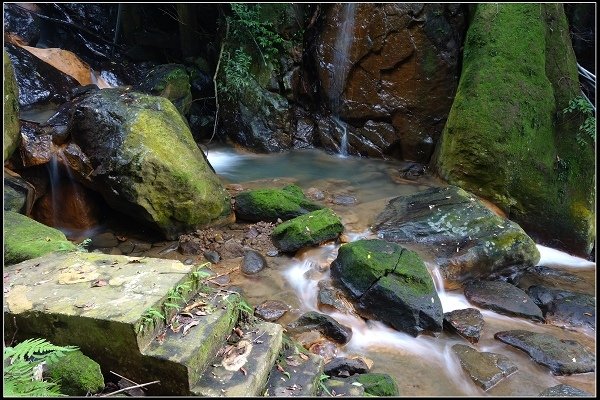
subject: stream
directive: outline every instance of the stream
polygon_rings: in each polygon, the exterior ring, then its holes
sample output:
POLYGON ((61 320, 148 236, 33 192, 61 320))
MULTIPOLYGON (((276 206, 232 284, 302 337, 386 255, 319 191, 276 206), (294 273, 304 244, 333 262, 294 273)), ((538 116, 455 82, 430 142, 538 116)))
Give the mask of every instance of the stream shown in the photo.
MULTIPOLYGON (((548 387, 565 383, 595 394, 596 373, 590 373, 567 376, 553 376, 548 369, 535 363, 523 352, 494 339, 494 333, 501 330, 520 329, 550 333, 564 339, 573 339, 595 350, 595 333, 569 331, 555 326, 534 323, 524 319, 507 317, 481 308, 485 324, 477 349, 506 355, 518 365, 518 372, 508 377, 486 392, 475 385, 463 371, 451 348, 456 343, 466 344, 466 340, 445 331, 437 337, 422 335, 416 338, 394 330, 379 322, 371 321, 339 313, 327 313, 344 325, 351 326, 353 331, 352 340, 337 351, 338 356, 362 355, 374 361, 371 372, 388 373, 397 379, 401 396, 535 396, 548 387)), ((358 202, 350 206, 329 204, 344 222, 345 234, 352 240, 375 237, 369 230, 369 225, 391 197, 413 193, 430 186, 444 184, 432 178, 424 176, 413 182, 394 179, 394 173, 398 168, 398 162, 352 157, 341 157, 316 150, 293 151, 288 153, 266 155, 241 153, 229 148, 209 149, 208 158, 217 173, 228 183, 237 183, 269 178, 278 179, 293 177, 304 190, 314 187, 338 194, 351 194, 358 202)), ((335 259, 339 245, 327 244, 320 247, 300 251, 293 258, 284 256, 268 259, 271 267, 252 277, 239 275, 232 278, 232 283, 242 287, 251 304, 255 306, 268 299, 282 300, 293 308, 277 322, 287 324, 308 310, 327 312, 317 308, 317 281, 329 278, 328 265, 335 259)), ((566 270, 595 282, 595 263, 543 246, 538 246, 541 254, 540 264, 566 270)), ((478 308, 468 302, 461 291, 446 291, 442 281, 434 266, 429 265, 445 312, 468 307, 478 308)))

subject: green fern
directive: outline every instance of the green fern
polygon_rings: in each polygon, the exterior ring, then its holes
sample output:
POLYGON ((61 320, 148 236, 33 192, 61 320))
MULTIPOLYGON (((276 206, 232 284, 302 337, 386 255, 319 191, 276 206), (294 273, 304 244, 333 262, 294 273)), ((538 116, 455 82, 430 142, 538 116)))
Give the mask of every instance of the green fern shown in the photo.
POLYGON ((75 346, 57 346, 41 338, 34 338, 25 340, 14 347, 6 347, 3 352, 3 359, 5 367, 3 376, 4 380, 3 393, 4 397, 25 396, 31 397, 46 396, 56 396, 61 395, 58 384, 50 381, 38 380, 34 378, 34 372, 42 362, 50 363, 54 362, 66 353, 79 349, 75 346))
POLYGON ((596 139, 596 124, 595 111, 591 103, 582 95, 580 95, 570 101, 568 106, 563 111, 564 114, 573 113, 581 115, 584 119, 583 123, 580 126, 576 138, 577 143, 582 147, 588 144, 588 140, 591 140, 593 144, 596 139))

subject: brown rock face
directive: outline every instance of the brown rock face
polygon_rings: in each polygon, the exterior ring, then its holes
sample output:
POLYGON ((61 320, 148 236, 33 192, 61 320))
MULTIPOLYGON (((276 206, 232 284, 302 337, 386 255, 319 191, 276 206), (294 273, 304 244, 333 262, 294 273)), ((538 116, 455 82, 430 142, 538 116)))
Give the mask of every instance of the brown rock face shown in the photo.
MULTIPOLYGON (((348 146, 349 152, 364 155, 390 155, 412 161, 427 162, 430 158, 450 108, 458 82, 458 63, 465 27, 465 11, 457 4, 407 4, 403 3, 381 4, 359 3, 355 5, 353 25, 345 23, 349 15, 346 4, 336 4, 328 8, 324 16, 322 33, 316 39, 315 61, 325 109, 331 111, 349 124, 348 146), (340 58, 340 30, 348 29, 351 39, 345 56, 340 58), (340 68, 346 76, 341 89, 336 86, 340 68), (341 69, 339 60, 345 60, 349 65, 341 69)), ((339 130, 326 128, 335 124, 320 124, 318 128, 324 147, 337 148, 336 144, 341 142, 339 130)))

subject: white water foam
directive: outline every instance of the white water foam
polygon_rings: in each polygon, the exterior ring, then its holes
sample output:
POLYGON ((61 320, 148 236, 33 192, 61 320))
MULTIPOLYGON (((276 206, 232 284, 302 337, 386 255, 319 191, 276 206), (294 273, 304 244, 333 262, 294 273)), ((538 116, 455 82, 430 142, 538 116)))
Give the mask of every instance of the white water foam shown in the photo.
POLYGON ((573 256, 567 253, 554 249, 540 245, 536 245, 540 253, 540 259, 537 265, 550 266, 556 266, 572 268, 595 268, 596 263, 579 257, 573 256))

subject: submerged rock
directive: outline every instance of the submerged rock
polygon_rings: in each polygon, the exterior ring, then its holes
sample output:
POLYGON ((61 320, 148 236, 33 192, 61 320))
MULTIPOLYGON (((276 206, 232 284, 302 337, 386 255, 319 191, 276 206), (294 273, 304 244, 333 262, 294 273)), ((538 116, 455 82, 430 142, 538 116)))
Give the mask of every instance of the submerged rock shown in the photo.
POLYGON ((560 384, 549 388, 539 393, 538 397, 594 397, 594 395, 582 390, 566 384, 560 384))
POLYGON ((360 240, 342 245, 339 250, 337 258, 331 263, 331 274, 334 281, 344 289, 351 299, 356 302, 357 310, 362 316, 383 321, 398 330, 416 336, 425 331, 438 332, 442 330, 443 317, 441 304, 432 279, 424 263, 416 253, 396 244, 377 240, 360 240))
POLYGON ((75 245, 66 239, 65 235, 60 231, 42 224, 30 218, 12 211, 4 211, 4 263, 8 265, 39 257, 50 252, 61 251, 72 251, 76 249, 75 245))
POLYGON ((104 388, 104 378, 101 372, 100 365, 90 358, 86 356, 80 351, 75 351, 66 353, 55 362, 48 364, 48 375, 55 381, 59 383, 61 393, 71 396, 83 396, 98 393, 104 388))
POLYGON ((461 365, 465 371, 476 384, 484 390, 488 390, 494 386, 503 379, 517 371, 517 366, 507 357, 503 355, 489 352, 480 352, 466 345, 457 344, 451 347, 455 353, 459 357, 461 365))
POLYGON ((510 266, 519 265, 523 268, 535 265, 538 261, 540 256, 534 242, 516 223, 495 214, 471 194, 455 186, 430 188, 411 195, 402 196, 392 199, 378 216, 373 228, 381 238, 408 246, 426 257, 432 257, 446 280, 461 282, 472 277, 484 277, 510 266))
POLYGON ((280 250, 284 252, 294 252, 304 247, 315 246, 326 241, 335 239, 342 233, 344 228, 339 217, 330 209, 325 209, 321 210, 317 210, 289 220, 275 227, 272 233, 272 239, 275 246, 280 250))
POLYGON ((451 331, 454 331, 466 339, 471 343, 477 343, 480 337, 481 331, 484 325, 484 321, 481 313, 478 309, 470 308, 465 309, 455 310, 450 312, 444 313, 444 326, 448 327, 451 331))
POLYGON ((253 222, 262 221, 275 222, 278 218, 286 220, 323 208, 323 207, 312 202, 304 196, 301 188, 296 185, 288 185, 281 189, 257 189, 239 193, 235 198, 235 210, 236 216, 240 219, 253 222))
POLYGON ((94 169, 89 178, 78 178, 101 193, 109 205, 122 212, 150 223, 161 231, 167 239, 176 239, 181 233, 214 224, 230 216, 231 208, 229 196, 223 186, 206 161, 202 152, 197 146, 185 122, 170 101, 161 97, 151 96, 119 89, 106 89, 85 95, 73 110, 72 137, 89 159, 94 169))
POLYGON ((464 293, 468 301, 480 307, 492 310, 501 314, 526 318, 538 321, 544 320, 541 310, 529 296, 520 289, 508 283, 501 281, 473 281, 465 286, 464 293))
POLYGON ((506 331, 498 332, 493 336, 499 340, 526 352, 534 361, 549 368, 554 375, 567 375, 595 371, 595 355, 577 341, 571 340, 561 340, 551 335, 521 330, 506 331))

